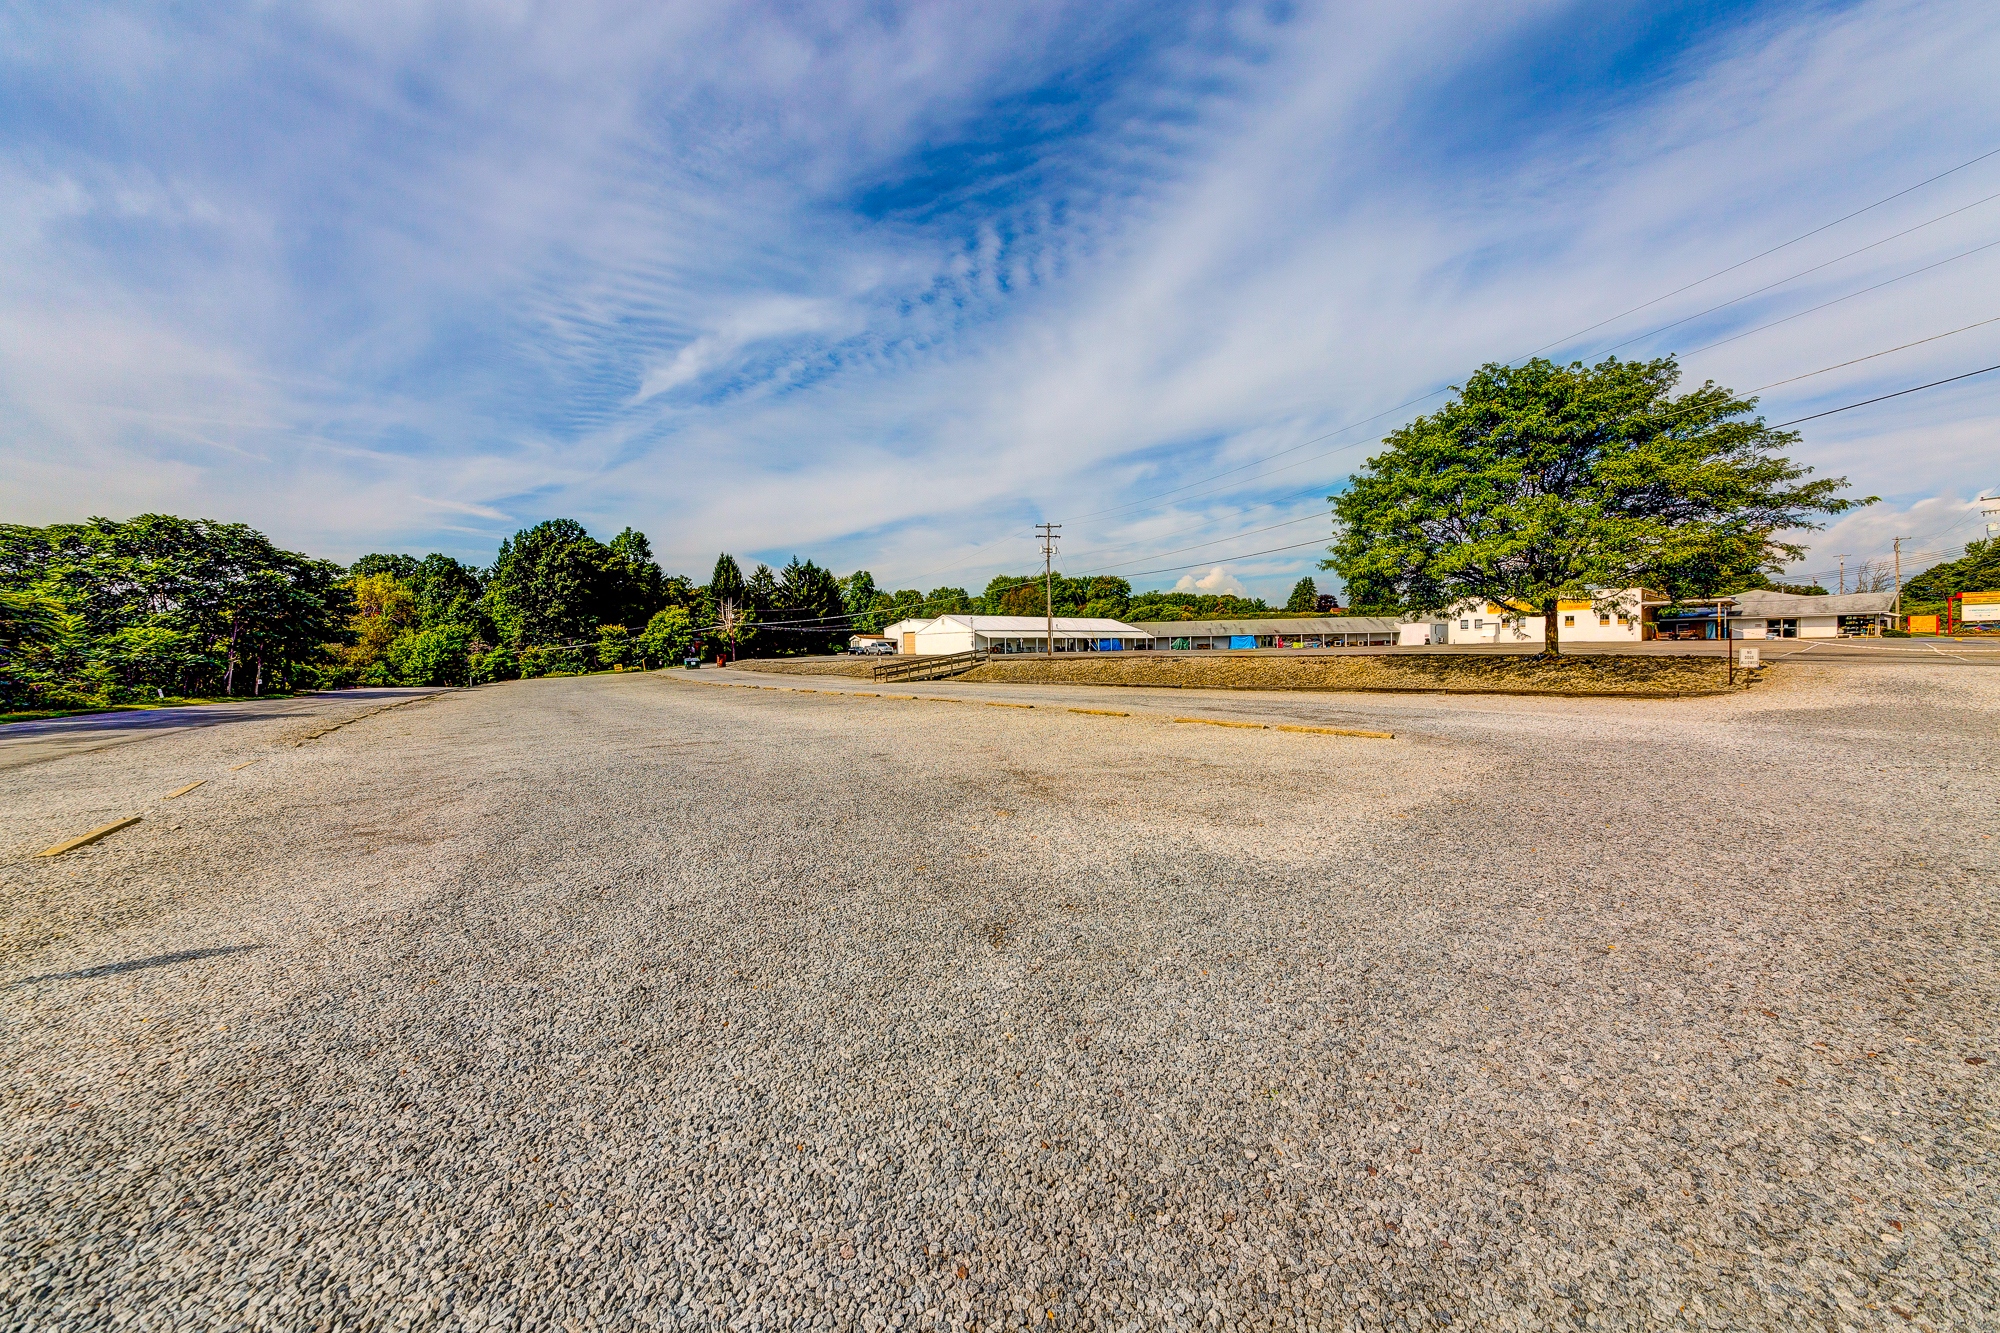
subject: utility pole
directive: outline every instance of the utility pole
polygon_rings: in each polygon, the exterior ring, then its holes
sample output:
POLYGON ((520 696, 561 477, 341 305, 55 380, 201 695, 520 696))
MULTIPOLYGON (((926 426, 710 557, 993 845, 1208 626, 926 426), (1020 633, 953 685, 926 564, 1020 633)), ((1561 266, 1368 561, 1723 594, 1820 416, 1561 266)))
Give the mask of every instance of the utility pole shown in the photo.
POLYGON ((1054 659, 1053 620, 1052 561, 1061 525, 1057 524, 1041 523, 1037 527, 1045 560, 1045 602, 1047 615, 1045 644, 1046 656, 1054 659))
POLYGON ((1907 537, 1897 536, 1893 541, 1894 578, 1895 588, 1894 616, 1898 623, 1898 628, 1901 628, 1901 601, 1900 544, 1907 537))
POLYGON ((1839 562, 1839 583, 1838 590, 1840 594, 1845 594, 1844 567, 1845 560, 1851 552, 1836 556, 1839 562))

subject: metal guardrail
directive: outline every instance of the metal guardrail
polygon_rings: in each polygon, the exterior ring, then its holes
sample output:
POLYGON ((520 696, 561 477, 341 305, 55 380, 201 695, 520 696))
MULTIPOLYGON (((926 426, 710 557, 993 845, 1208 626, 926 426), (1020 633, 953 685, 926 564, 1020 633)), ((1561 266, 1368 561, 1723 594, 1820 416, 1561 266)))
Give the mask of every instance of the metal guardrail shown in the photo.
POLYGON ((990 655, 981 649, 956 654, 900 657, 876 663, 873 667, 873 679, 878 682, 935 680, 962 674, 987 661, 990 655))

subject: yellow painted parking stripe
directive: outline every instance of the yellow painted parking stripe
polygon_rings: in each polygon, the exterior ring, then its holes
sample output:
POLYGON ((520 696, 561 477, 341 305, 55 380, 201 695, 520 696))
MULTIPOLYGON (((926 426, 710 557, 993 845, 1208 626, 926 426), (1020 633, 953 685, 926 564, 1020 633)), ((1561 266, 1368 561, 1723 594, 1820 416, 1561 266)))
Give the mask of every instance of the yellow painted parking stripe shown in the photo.
POLYGON ((1176 717, 1171 720, 1176 723, 1209 725, 1250 729, 1269 729, 1267 724, 1206 718, 1184 717, 1176 717))
POLYGON ((1350 729, 1315 727, 1297 725, 1279 724, 1274 728, 1281 731, 1391 740, 1395 738, 1394 733, 1350 729))
POLYGON ((171 800, 184 795, 196 789, 204 784, 206 780, 197 780, 165 795, 161 800, 171 800))
POLYGON ((261 761, 258 759, 253 759, 242 763, 231 766, 229 771, 237 771, 250 766, 261 761))
POLYGON ((1123 717, 1130 717, 1130 713, 1120 711, 1071 707, 1067 711, 1074 713, 1100 716, 1123 717))
POLYGON ((51 857, 59 855, 94 842, 110 834, 140 822, 141 816, 135 815, 118 820, 77 837, 56 845, 37 854, 41 857, 51 857))

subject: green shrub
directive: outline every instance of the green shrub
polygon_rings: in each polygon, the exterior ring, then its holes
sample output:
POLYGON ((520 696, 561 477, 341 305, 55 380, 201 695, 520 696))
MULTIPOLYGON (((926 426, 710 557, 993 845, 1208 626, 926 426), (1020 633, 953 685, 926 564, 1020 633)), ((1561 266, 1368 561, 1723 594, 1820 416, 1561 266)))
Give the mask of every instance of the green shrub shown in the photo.
POLYGON ((609 625, 601 627, 596 647, 596 659, 601 668, 619 668, 639 660, 637 644, 628 630, 623 625, 609 625))
POLYGON ((522 674, 519 658, 512 649, 503 645, 492 649, 475 660, 472 673, 475 684, 518 679, 522 674))
POLYGON ((470 682, 470 649, 474 631, 469 625, 445 624, 419 631, 404 631, 389 644, 384 656, 388 666, 400 683, 407 685, 462 685, 470 682))
POLYGON ((682 607, 670 607, 654 615, 635 644, 641 661, 651 665, 667 665, 681 661, 693 651, 696 638, 688 612, 682 607))

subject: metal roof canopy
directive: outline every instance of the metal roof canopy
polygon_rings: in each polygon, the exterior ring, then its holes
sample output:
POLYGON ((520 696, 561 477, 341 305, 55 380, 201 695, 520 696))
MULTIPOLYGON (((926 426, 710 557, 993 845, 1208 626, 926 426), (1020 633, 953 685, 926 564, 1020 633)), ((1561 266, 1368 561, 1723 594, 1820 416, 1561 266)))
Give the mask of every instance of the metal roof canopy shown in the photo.
POLYGON ((1403 622, 1391 617, 1339 617, 1275 618, 1268 619, 1161 621, 1135 622, 1155 638, 1209 637, 1254 635, 1283 637, 1340 634, 1396 632, 1401 624, 1426 622, 1403 622))

